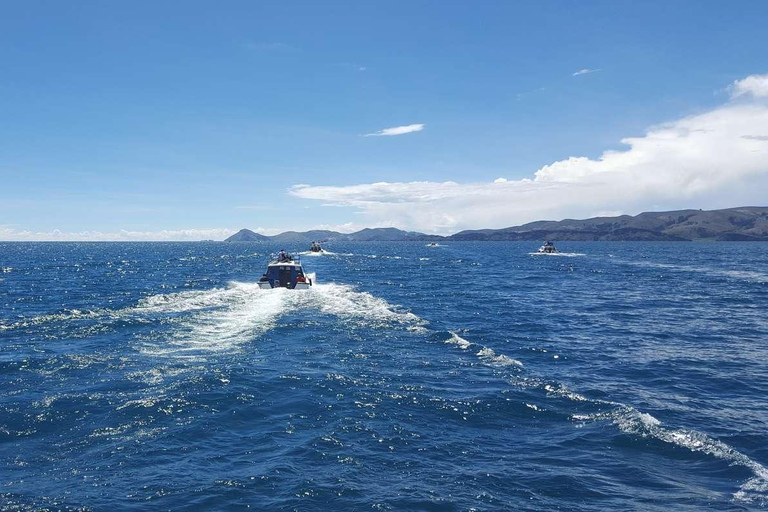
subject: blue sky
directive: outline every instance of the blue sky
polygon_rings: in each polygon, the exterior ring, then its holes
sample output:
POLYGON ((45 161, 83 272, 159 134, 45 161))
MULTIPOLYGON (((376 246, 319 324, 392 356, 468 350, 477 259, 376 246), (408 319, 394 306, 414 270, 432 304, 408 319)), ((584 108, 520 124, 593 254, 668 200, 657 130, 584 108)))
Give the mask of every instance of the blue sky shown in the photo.
MULTIPOLYGON (((542 192, 519 188, 545 166, 577 157, 599 162, 606 151, 627 151, 621 139, 647 136, 657 125, 739 108, 764 108, 761 77, 767 72, 768 2, 756 1, 730 6, 723 2, 326 2, 53 2, 6 2, 0 10, 0 239, 111 238, 209 238, 243 227, 273 231, 324 226, 345 229, 389 225, 432 232, 448 232, 470 227, 499 227, 529 220, 659 208, 736 206, 753 197, 744 196, 765 173, 750 160, 726 192, 719 177, 708 182, 710 188, 670 189, 702 180, 689 176, 651 194, 636 194, 617 203, 598 193, 586 204, 574 204, 542 194, 540 202, 558 200, 559 209, 535 208, 523 200, 518 210, 499 207, 542 192), (365 136, 388 128, 423 124, 422 130, 391 136, 365 136), (744 94, 734 94, 734 85, 752 76, 759 81, 744 94), (498 178, 508 179, 509 190, 486 190, 498 178), (465 187, 476 200, 455 199, 465 187), (486 193, 494 195, 493 206, 484 209, 486 193)), ((746 130, 763 130, 764 111, 733 121, 746 130)), ((763 152, 759 133, 750 131, 748 143, 745 153, 763 152)), ((664 166, 663 154, 647 158, 664 166)))

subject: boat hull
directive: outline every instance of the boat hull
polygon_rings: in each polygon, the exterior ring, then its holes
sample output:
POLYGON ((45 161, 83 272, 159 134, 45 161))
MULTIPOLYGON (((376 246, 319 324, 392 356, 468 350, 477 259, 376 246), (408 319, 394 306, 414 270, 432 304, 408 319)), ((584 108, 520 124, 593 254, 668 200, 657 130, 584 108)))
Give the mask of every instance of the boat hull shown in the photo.
POLYGON ((297 289, 308 289, 312 284, 312 275, 305 274, 304 270, 299 260, 284 254, 282 258, 271 261, 268 265, 267 270, 258 281, 259 288, 264 289, 278 288, 297 289))
POLYGON ((297 290, 302 290, 309 289, 312 285, 308 282, 298 282, 294 284, 296 285, 290 286, 280 286, 279 283, 275 287, 268 281, 259 281, 258 285, 260 289, 285 288, 297 290))

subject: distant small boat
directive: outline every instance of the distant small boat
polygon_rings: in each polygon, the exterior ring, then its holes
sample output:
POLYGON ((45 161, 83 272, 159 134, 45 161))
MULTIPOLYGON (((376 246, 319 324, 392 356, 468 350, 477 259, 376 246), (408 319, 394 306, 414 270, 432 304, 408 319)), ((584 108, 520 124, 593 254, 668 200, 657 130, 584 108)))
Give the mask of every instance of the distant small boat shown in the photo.
POLYGON ((267 271, 263 274, 258 283, 259 287, 263 289, 277 288, 302 289, 309 289, 312 285, 312 280, 305 272, 299 259, 292 256, 284 251, 280 251, 276 258, 270 261, 268 265, 267 271))
POLYGON ((431 242, 427 245, 430 247, 436 247, 439 245, 435 242, 431 242))
POLYGON ((551 241, 545 241, 545 243, 539 248, 537 252, 540 253, 547 254, 551 254, 558 253, 558 251, 555 246, 551 241))
POLYGON ((318 242, 312 242, 310 249, 311 252, 322 252, 323 250, 321 246, 318 242))

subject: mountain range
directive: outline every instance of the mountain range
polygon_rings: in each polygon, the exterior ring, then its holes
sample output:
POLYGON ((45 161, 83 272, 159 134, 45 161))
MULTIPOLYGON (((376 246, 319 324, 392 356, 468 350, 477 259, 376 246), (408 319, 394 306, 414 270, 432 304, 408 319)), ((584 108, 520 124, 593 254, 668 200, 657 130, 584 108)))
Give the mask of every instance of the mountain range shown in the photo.
POLYGON ((272 236, 261 235, 245 228, 225 240, 229 242, 269 241, 289 244, 332 241, 491 241, 541 240, 586 241, 687 241, 700 240, 723 241, 768 241, 768 207, 738 207, 718 210, 684 210, 661 212, 646 212, 634 216, 598 217, 580 220, 568 219, 557 221, 537 221, 518 226, 498 229, 465 230, 449 236, 441 236, 405 231, 394 228, 369 228, 347 234, 326 230, 316 230, 304 232, 289 231, 272 236))

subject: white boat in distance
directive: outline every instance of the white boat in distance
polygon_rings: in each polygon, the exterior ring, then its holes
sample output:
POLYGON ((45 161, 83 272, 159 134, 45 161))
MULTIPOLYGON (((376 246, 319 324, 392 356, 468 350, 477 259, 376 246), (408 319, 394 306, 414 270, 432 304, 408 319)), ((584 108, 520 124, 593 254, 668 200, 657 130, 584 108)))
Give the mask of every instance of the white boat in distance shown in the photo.
POLYGON ((558 253, 558 251, 555 246, 552 242, 547 240, 538 250, 537 252, 540 253, 549 254, 558 253))

